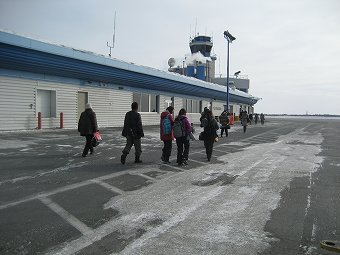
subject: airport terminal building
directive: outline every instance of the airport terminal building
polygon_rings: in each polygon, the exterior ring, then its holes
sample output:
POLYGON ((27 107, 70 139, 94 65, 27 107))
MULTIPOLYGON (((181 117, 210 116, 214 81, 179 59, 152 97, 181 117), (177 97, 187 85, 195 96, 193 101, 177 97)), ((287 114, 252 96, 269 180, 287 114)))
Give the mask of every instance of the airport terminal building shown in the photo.
MULTIPOLYGON (((200 114, 204 107, 209 107, 215 115, 219 115, 225 108, 227 97, 225 85, 221 85, 207 81, 205 75, 201 78, 190 75, 191 77, 173 72, 163 71, 118 60, 89 52, 44 42, 6 32, 0 30, 0 130, 25 130, 38 128, 38 115, 42 116, 42 129, 60 128, 60 118, 62 118, 63 128, 76 129, 80 114, 85 108, 85 103, 91 103, 93 108, 96 113, 99 127, 115 127, 123 125, 125 113, 130 110, 132 101, 139 102, 139 111, 142 117, 143 125, 154 125, 159 124, 160 113, 169 105, 173 105, 176 113, 182 108, 186 108, 188 118, 194 123, 198 123, 200 114)), ((259 99, 247 93, 237 89, 233 85, 230 89, 230 111, 238 116, 241 108, 253 113, 253 106, 259 99)))

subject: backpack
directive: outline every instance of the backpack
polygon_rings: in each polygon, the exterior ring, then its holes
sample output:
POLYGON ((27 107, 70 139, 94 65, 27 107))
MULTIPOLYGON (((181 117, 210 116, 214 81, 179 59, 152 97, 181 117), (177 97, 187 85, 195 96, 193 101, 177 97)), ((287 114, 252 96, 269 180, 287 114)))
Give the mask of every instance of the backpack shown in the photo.
POLYGON ((162 127, 163 135, 167 135, 171 134, 171 122, 168 115, 166 116, 162 119, 162 127))
POLYGON ((183 123, 181 120, 177 119, 176 119, 174 123, 174 137, 176 138, 180 138, 185 136, 184 128, 183 123))

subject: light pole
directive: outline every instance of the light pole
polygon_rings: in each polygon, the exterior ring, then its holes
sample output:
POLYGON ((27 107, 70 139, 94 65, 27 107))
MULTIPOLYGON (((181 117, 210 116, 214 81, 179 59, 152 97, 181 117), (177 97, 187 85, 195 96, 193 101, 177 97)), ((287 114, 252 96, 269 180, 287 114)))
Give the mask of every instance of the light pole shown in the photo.
POLYGON ((229 44, 236 39, 235 37, 231 35, 228 31, 225 31, 224 33, 224 37, 227 41, 227 110, 229 113, 229 44))

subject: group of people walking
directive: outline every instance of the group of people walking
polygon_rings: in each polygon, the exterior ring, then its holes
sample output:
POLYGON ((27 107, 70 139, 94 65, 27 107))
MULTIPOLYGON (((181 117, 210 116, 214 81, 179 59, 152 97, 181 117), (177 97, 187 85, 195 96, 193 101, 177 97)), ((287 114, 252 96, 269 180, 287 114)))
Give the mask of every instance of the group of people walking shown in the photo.
POLYGON ((247 111, 244 111, 242 110, 239 117, 241 122, 241 124, 243 127, 243 131, 245 134, 248 123, 251 125, 254 117, 255 119, 255 124, 257 124, 259 119, 260 119, 261 123, 262 126, 264 123, 265 118, 263 113, 261 113, 259 117, 258 113, 255 113, 255 115, 253 118, 253 114, 250 114, 248 115, 247 111))
MULTIPOLYGON (((177 163, 179 166, 186 165, 189 156, 190 140, 195 139, 193 135, 195 131, 192 124, 188 119, 186 115, 186 110, 182 107, 176 117, 173 117, 174 109, 171 105, 160 114, 160 138, 163 144, 161 159, 164 163, 170 163, 170 158, 172 150, 172 141, 176 139, 177 151, 177 163)), ((131 105, 131 111, 127 112, 124 121, 124 126, 122 132, 122 136, 126 137, 126 144, 122 152, 120 159, 121 164, 125 164, 128 155, 132 147, 135 146, 135 163, 142 163, 140 157, 142 153, 141 144, 141 139, 144 135, 141 116, 138 110, 138 103, 134 101, 131 105)), ((219 117, 219 124, 216 120, 211 110, 205 107, 200 118, 200 125, 203 129, 199 136, 199 140, 203 140, 206 151, 207 160, 210 161, 212 155, 214 143, 218 140, 217 130, 221 128, 221 138, 225 132, 226 137, 228 136, 229 122, 229 112, 223 111, 219 117)), ((94 137, 94 133, 98 131, 97 117, 90 104, 86 104, 85 110, 81 115, 78 124, 78 130, 81 136, 86 137, 86 143, 81 157, 86 157, 88 153, 93 154, 94 152, 92 141, 94 137)), ((241 123, 243 127, 243 132, 246 132, 247 123, 250 121, 246 111, 241 111, 240 116, 241 123)), ((262 125, 264 122, 264 116, 261 112, 260 119, 262 125)), ((258 114, 255 114, 255 125, 258 120, 258 114)))

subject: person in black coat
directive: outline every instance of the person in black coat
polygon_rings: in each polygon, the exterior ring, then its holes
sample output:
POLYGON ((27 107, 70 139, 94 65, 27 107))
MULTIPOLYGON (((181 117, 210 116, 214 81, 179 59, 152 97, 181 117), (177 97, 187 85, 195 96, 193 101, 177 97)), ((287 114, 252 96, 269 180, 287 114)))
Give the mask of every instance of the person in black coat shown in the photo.
POLYGON ((91 142, 93 137, 93 135, 98 129, 97 121, 95 112, 92 109, 91 103, 90 105, 88 102, 85 106, 85 111, 81 113, 78 124, 78 133, 79 131, 81 136, 85 136, 86 140, 85 148, 84 149, 82 155, 82 157, 86 157, 89 151, 90 151, 90 155, 94 153, 94 149, 91 142))
POLYGON ((219 117, 220 122, 221 126, 221 137, 223 137, 223 133, 225 130, 226 136, 227 137, 228 137, 228 133, 229 117, 229 113, 225 110, 224 110, 219 117))
POLYGON ((138 104, 137 102, 133 102, 131 106, 132 110, 126 113, 124 121, 124 126, 122 132, 122 136, 126 137, 127 138, 126 143, 126 145, 122 152, 121 159, 121 163, 125 165, 126 158, 130 151, 133 145, 134 145, 135 149, 135 163, 142 163, 141 159, 140 161, 140 156, 142 152, 141 147, 141 137, 144 137, 144 134, 142 124, 141 116, 138 112, 138 104))
POLYGON ((219 128, 219 126, 216 120, 215 119, 213 114, 211 110, 208 110, 207 113, 207 122, 205 126, 204 127, 204 144, 206 149, 206 153, 208 161, 210 161, 212 156, 214 141, 215 143, 215 138, 219 136, 217 134, 216 132, 219 128))

